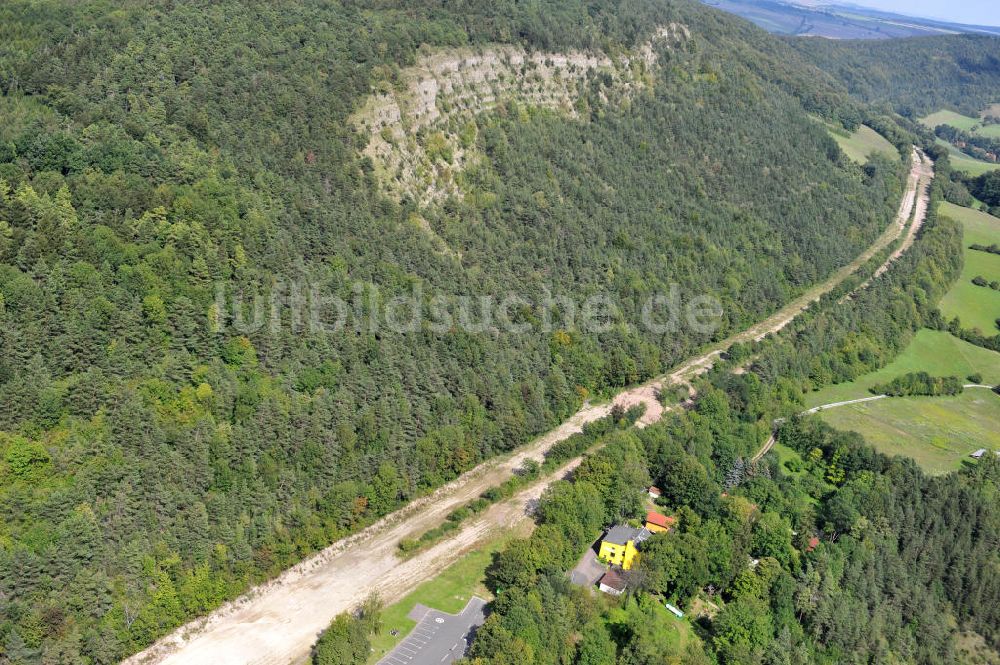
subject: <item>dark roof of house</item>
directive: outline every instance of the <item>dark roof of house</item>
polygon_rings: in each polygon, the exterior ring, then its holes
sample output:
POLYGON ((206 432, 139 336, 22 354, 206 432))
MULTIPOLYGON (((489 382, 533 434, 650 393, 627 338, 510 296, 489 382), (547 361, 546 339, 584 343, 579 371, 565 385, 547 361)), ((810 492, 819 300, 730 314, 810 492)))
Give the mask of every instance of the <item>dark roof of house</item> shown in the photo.
POLYGON ((626 587, 626 582, 622 577, 613 570, 608 570, 601 578, 598 583, 599 585, 603 585, 622 592, 626 587))
POLYGON ((603 540, 614 544, 625 545, 628 541, 632 541, 636 544, 641 543, 652 534, 644 528, 636 528, 625 525, 615 525, 608 531, 603 540))

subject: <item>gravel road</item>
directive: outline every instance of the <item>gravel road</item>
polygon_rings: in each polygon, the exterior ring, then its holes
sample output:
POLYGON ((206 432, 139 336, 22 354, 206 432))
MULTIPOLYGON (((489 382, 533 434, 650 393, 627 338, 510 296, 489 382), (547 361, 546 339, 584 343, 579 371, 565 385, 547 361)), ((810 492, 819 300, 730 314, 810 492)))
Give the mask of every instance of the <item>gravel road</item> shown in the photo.
MULTIPOLYGON (((403 537, 414 536, 440 524, 450 511, 510 477, 529 457, 540 461, 545 450, 610 412, 612 404, 586 405, 565 423, 504 459, 484 463, 429 496, 419 499, 357 534, 337 542, 237 600, 173 632, 144 651, 124 661, 128 665, 163 663, 174 665, 283 665, 305 661, 316 637, 338 613, 351 609, 374 590, 390 604, 468 552, 501 532, 512 530, 530 521, 529 509, 550 483, 564 476, 580 462, 575 459, 505 502, 496 505, 463 525, 454 535, 404 560, 397 556, 397 544, 403 537)), ((638 424, 643 427, 659 419, 665 410, 656 399, 657 391, 669 385, 688 385, 695 376, 711 368, 719 356, 734 342, 758 339, 777 331, 898 237, 913 214, 919 184, 932 175, 929 161, 914 148, 914 164, 897 220, 883 236, 854 262, 762 322, 713 346, 660 379, 623 391, 612 402, 626 406, 642 403, 648 409, 638 424)))

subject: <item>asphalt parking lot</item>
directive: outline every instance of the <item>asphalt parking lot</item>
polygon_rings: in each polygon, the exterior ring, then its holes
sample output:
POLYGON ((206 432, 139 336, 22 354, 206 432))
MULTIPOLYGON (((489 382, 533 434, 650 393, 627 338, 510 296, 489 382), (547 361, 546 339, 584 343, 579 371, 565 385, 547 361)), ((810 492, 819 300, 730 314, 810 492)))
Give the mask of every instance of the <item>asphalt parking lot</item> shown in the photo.
POLYGON ((409 635, 391 652, 378 661, 378 665, 436 665, 452 663, 464 656, 475 630, 484 623, 486 602, 474 596, 459 615, 453 615, 423 607, 423 615, 409 635))
POLYGON ((594 587, 598 581, 608 570, 608 566, 601 563, 598 558, 593 546, 587 549, 577 564, 570 572, 569 576, 571 583, 579 586, 588 587, 594 587))

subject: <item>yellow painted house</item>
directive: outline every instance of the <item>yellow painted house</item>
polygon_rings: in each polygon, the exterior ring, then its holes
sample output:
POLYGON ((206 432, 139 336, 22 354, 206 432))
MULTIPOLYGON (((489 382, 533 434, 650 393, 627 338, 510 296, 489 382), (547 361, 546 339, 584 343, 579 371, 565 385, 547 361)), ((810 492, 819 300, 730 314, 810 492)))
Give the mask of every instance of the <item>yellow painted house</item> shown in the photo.
POLYGON ((630 569, 638 552, 636 545, 642 542, 652 534, 644 528, 635 528, 624 525, 616 525, 609 530, 602 540, 598 554, 600 559, 626 570, 630 569))

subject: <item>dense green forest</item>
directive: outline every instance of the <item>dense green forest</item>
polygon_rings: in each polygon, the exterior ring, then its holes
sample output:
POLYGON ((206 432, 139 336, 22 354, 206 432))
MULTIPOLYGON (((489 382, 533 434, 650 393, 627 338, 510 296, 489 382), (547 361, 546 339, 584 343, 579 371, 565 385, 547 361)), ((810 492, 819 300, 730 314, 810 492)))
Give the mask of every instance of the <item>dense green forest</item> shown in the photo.
POLYGON ((1000 527, 994 506, 1000 483, 1000 463, 992 458, 936 479, 923 474, 912 460, 881 456, 857 434, 834 431, 814 416, 798 418, 803 392, 883 366, 919 327, 940 320, 934 305, 960 270, 961 230, 952 219, 931 217, 914 248, 868 288, 845 302, 834 292, 782 332, 750 347, 737 348, 698 383, 699 396, 693 411, 671 413, 653 427, 610 435, 603 449, 586 459, 572 479, 550 487, 537 511, 538 527, 529 539, 513 543, 495 557, 488 574, 499 595, 472 648, 471 662, 479 665, 565 663, 600 665, 683 663, 763 664, 984 662, 1000 644, 996 540, 1000 527), (643 515, 646 481, 665 489, 661 502, 678 516, 678 529, 653 536, 642 545, 638 567, 627 573, 629 591, 622 601, 602 600, 569 583, 565 574, 603 526, 643 515), (798 454, 782 463, 773 454, 754 464, 749 457, 780 415, 779 442, 798 454), (680 623, 660 608, 664 600, 695 612, 695 596, 701 596, 693 629, 699 640, 671 638, 680 623), (751 359, 749 372, 731 372, 751 359))
POLYGON ((684 663, 781 664, 898 662, 909 663, 961 663, 955 618, 996 645, 996 553, 991 545, 1000 527, 992 506, 1000 481, 1000 463, 994 460, 942 478, 925 477, 911 460, 886 458, 869 449, 857 435, 833 432, 817 421, 792 423, 782 430, 782 441, 802 453, 803 460, 794 472, 772 460, 748 470, 740 484, 726 493, 701 450, 692 452, 678 431, 686 427, 708 438, 745 414, 729 404, 724 396, 710 398, 683 422, 661 424, 617 436, 585 463, 571 481, 561 481, 549 490, 538 509, 539 525, 530 539, 516 542, 494 558, 489 582, 500 590, 491 614, 473 643, 471 664, 575 663, 593 665, 684 663), (589 544, 595 530, 622 517, 639 517, 642 498, 635 485, 652 476, 680 480, 686 491, 669 499, 679 518, 678 529, 645 542, 638 568, 628 575, 630 590, 623 603, 609 603, 569 584, 565 573, 589 544), (694 594, 705 587, 713 590, 714 618, 697 622, 695 632, 702 640, 681 645, 672 637, 678 622, 659 607, 665 599, 689 610, 694 594))
POLYGON ((821 69, 845 86, 851 94, 871 104, 886 106, 914 120, 944 108, 951 109, 976 117, 985 107, 997 102, 1000 95, 1000 40, 989 36, 964 34, 943 36, 879 40, 786 39, 787 43, 805 59, 821 69))
MULTIPOLYGON (((525 4, 511 0, 335 2, 14 0, 0 5, 0 658, 9 663, 111 663, 335 540, 565 418, 587 397, 655 375, 707 341, 755 321, 859 253, 889 223, 901 190, 902 162, 877 159, 863 167, 851 163, 810 113, 851 125, 868 118, 899 145, 906 138, 788 45, 735 18, 687 0, 542 0, 525 4), (504 42, 541 50, 592 49, 619 54, 671 21, 692 32, 683 47, 661 51, 651 86, 626 105, 605 105, 599 76, 584 93, 584 117, 506 106, 477 118, 474 141, 488 160, 466 178, 467 195, 424 210, 383 197, 349 116, 370 92, 390 84, 424 50, 504 42), (516 292, 525 297, 606 294, 619 305, 611 329, 487 333, 348 329, 335 334, 312 331, 283 308, 275 319, 242 335, 227 317, 228 299, 292 298, 283 288, 302 282, 350 300, 357 284, 386 298, 420 288, 426 297, 516 292), (672 284, 688 297, 707 294, 722 302, 724 317, 716 333, 659 333, 635 325, 642 301, 672 284), (443 253, 411 219, 417 211, 453 251, 443 253)), ((819 357, 821 378, 850 374, 878 360, 889 320, 865 330, 840 322, 872 352, 819 357)), ((763 430, 739 417, 704 459, 714 476, 729 473, 763 430)), ((762 355, 761 377, 813 358, 762 355)), ((945 275, 941 272, 918 282, 930 293, 945 275)))
POLYGON ((459 14, 411 3, 368 11, 353 3, 272 8, 263 3, 184 4, 32 3, 5 4, 3 18, 0 231, 3 348, 0 369, 4 523, 0 551, 4 654, 13 663, 52 658, 108 663, 351 530, 567 416, 584 394, 648 377, 699 343, 698 337, 644 337, 640 332, 491 338, 480 335, 318 335, 266 330, 245 337, 212 333, 213 284, 223 281, 252 293, 280 279, 306 278, 344 289, 356 279, 392 292, 420 282, 428 291, 488 293, 512 285, 529 292, 544 284, 563 294, 608 289, 627 303, 672 281, 720 296, 732 327, 756 318, 853 255, 882 225, 898 187, 896 166, 883 163, 863 172, 846 163, 796 99, 752 77, 748 58, 731 63, 718 46, 727 20, 663 2, 599 7, 594 14, 573 3, 552 3, 534 12, 484 2, 459 14), (483 136, 504 148, 475 184, 496 194, 497 205, 478 211, 460 201, 431 212, 463 259, 442 256, 405 221, 411 212, 380 198, 344 120, 373 82, 412 60, 417 46, 513 40, 538 48, 629 46, 651 26, 668 20, 708 21, 717 41, 701 40, 669 68, 651 96, 583 125, 546 114, 483 118, 483 136), (556 208, 533 196, 539 190, 559 193, 556 208), (766 170, 773 176, 751 183, 745 173, 766 170), (595 201, 595 179, 613 195, 595 201), (580 173, 580 147, 593 155, 580 173))
POLYGON ((969 192, 989 207, 991 214, 1000 213, 1000 171, 991 171, 974 178, 968 179, 967 184, 969 192))

